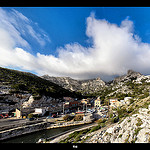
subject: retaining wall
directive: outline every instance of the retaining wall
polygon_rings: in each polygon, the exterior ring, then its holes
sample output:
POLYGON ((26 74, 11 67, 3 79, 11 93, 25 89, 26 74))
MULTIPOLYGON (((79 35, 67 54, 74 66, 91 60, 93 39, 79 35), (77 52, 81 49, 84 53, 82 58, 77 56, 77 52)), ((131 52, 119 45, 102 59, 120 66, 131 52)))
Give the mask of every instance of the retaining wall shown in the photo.
POLYGON ((26 125, 21 127, 13 128, 8 130, 0 131, 0 140, 2 140, 14 137, 25 134, 34 132, 39 131, 44 129, 48 129, 57 128, 70 126, 81 125, 90 123, 93 121, 77 121, 73 122, 67 122, 60 125, 61 124, 50 124, 50 122, 43 122, 30 125, 26 125))
POLYGON ((20 135, 29 133, 34 132, 41 130, 46 129, 49 124, 45 122, 41 122, 43 123, 40 123, 29 125, 24 126, 11 129, 2 131, 0 133, 0 140, 9 139, 7 138, 15 137, 20 135))

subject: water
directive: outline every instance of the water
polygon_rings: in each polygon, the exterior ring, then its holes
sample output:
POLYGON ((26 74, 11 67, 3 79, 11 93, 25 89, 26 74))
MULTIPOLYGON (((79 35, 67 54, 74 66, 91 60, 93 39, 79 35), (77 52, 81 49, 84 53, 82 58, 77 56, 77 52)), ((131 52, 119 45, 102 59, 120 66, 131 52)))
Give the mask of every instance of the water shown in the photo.
POLYGON ((80 126, 69 126, 71 127, 58 128, 43 130, 32 133, 26 134, 27 135, 23 135, 16 137, 12 138, 1 141, 0 143, 35 143, 41 138, 46 138, 56 135, 60 133, 74 128, 78 128, 80 126))

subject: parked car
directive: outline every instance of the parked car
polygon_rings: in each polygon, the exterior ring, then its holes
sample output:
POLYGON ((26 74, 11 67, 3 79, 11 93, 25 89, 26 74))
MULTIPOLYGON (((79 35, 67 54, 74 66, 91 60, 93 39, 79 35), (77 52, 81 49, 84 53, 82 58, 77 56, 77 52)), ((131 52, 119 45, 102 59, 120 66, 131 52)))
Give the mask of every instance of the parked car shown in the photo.
POLYGON ((33 121, 35 119, 33 118, 29 118, 29 121, 33 121))
POLYGON ((51 116, 47 116, 46 119, 50 119, 54 117, 51 116))

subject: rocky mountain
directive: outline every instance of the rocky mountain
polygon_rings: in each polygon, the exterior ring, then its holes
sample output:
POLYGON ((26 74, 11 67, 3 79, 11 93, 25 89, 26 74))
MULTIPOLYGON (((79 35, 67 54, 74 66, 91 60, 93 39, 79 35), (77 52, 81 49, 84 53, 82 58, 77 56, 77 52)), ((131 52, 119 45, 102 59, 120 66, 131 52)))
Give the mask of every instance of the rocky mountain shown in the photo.
POLYGON ((141 109, 140 112, 124 119, 121 123, 118 123, 113 126, 106 129, 102 129, 86 135, 86 136, 81 137, 82 140, 87 138, 89 139, 84 142, 87 143, 149 143, 150 141, 150 114, 149 114, 150 109, 141 109), (148 113, 146 113, 147 111, 148 113))
POLYGON ((130 106, 128 107, 134 107, 134 109, 132 113, 127 115, 127 116, 118 122, 109 126, 107 126, 96 131, 91 133, 86 134, 79 138, 86 143, 150 143, 150 97, 146 97, 148 98, 141 99, 140 101, 136 101, 130 106))
POLYGON ((6 91, 9 93, 29 93, 33 95, 34 96, 41 96, 46 95, 44 96, 61 97, 69 95, 72 96, 78 96, 74 93, 65 89, 57 84, 54 83, 50 81, 48 81, 33 74, 25 72, 18 71, 16 70, 8 69, 0 67, 0 92, 6 94, 6 91), (3 89, 8 89, 4 91, 3 89))
POLYGON ((8 69, 0 67, 0 113, 3 111, 10 111, 16 108, 19 108, 22 103, 27 102, 30 96, 32 95, 36 101, 34 102, 38 104, 34 104, 34 106, 43 106, 45 107, 49 105, 52 100, 58 99, 62 99, 62 97, 67 96, 76 97, 80 97, 81 95, 63 88, 63 87, 60 86, 56 84, 41 78, 33 74, 25 72, 18 71, 16 70, 8 69), (45 100, 49 99, 51 100, 47 102, 43 102, 45 103, 44 105, 42 101, 43 96, 50 97, 52 97, 45 100))
POLYGON ((80 92, 84 94, 97 92, 102 90, 106 86, 105 82, 100 79, 100 78, 85 80, 76 80, 69 77, 51 77, 47 75, 45 75, 41 77, 52 82, 61 86, 66 89, 70 90, 71 91, 75 91, 80 92))
POLYGON ((42 78, 50 81, 61 86, 66 89, 73 91, 78 91, 80 88, 80 82, 77 80, 75 80, 69 77, 50 77, 49 75, 45 75, 43 76, 42 77, 42 78))
POLYGON ((100 96, 103 102, 104 99, 109 98, 115 98, 122 99, 126 96, 130 96, 135 98, 138 97, 143 96, 143 98, 149 95, 150 85, 150 76, 145 76, 138 72, 136 72, 132 70, 128 70, 126 75, 124 75, 117 77, 113 80, 108 82, 105 82, 99 78, 87 80, 76 80, 69 77, 51 77, 47 75, 42 76, 42 78, 43 78, 61 86, 66 89, 71 90, 69 91, 74 91, 82 93, 83 95, 92 96, 100 96))
POLYGON ((122 82, 126 82, 130 81, 135 80, 140 77, 142 76, 142 74, 138 72, 136 72, 132 70, 128 70, 126 75, 120 76, 114 79, 113 82, 114 83, 122 82))
POLYGON ((101 118, 97 121, 98 125, 87 129, 79 130, 81 131, 76 131, 65 137, 59 138, 58 142, 63 143, 150 143, 150 96, 147 97, 147 98, 135 100, 129 105, 124 105, 116 109, 110 109, 110 114, 109 118, 101 118), (116 111, 115 115, 112 114, 116 111))

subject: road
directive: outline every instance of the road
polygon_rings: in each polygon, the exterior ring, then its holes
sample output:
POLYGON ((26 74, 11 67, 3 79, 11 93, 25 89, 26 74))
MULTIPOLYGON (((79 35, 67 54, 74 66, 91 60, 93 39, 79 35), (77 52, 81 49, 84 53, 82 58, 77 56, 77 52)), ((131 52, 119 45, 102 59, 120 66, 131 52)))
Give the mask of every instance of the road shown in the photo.
POLYGON ((62 139, 67 137, 67 136, 75 131, 78 131, 89 128, 93 126, 96 126, 98 124, 96 123, 90 123, 90 124, 78 127, 79 128, 72 129, 61 133, 57 135, 53 136, 49 138, 46 139, 48 140, 52 140, 48 143, 57 143, 62 139))
POLYGON ((9 119, 0 119, 0 127, 5 126, 17 124, 21 123, 25 123, 27 121, 24 119, 14 119, 16 118, 12 119, 8 118, 9 119))
POLYGON ((31 124, 39 122, 42 122, 44 120, 42 119, 38 120, 30 121, 26 119, 22 119, 12 118, 7 118, 5 119, 0 119, 0 131, 6 130, 9 129, 20 126, 27 124, 31 124))

